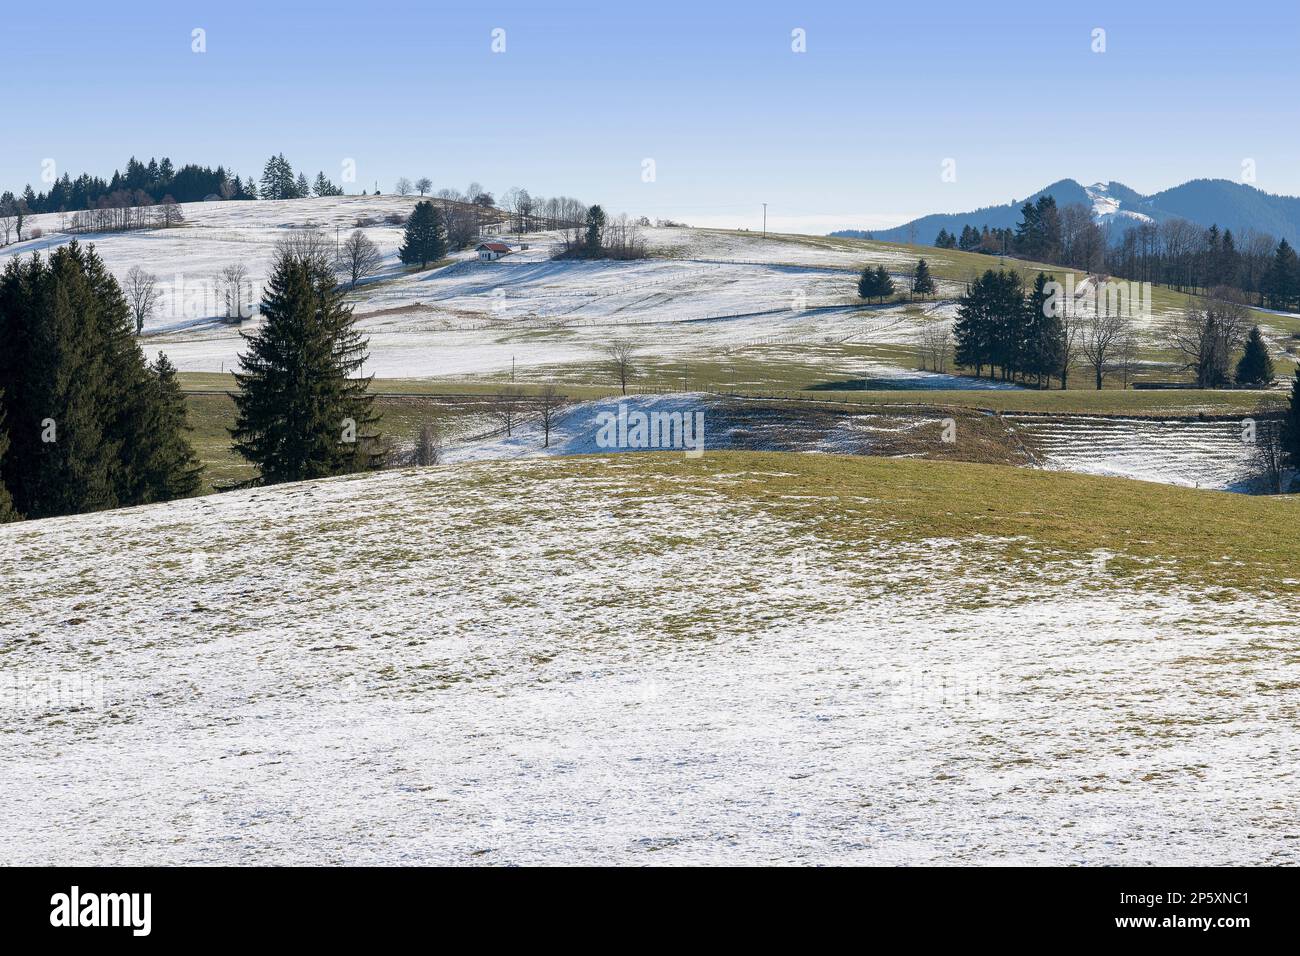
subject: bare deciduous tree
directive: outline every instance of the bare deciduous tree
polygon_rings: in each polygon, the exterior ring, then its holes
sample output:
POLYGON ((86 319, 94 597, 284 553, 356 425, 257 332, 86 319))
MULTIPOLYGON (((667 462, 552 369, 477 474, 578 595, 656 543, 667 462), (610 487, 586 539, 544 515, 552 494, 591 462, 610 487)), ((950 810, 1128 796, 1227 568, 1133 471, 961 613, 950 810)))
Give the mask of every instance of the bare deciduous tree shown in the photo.
POLYGON ((411 181, 405 177, 400 177, 395 184, 395 191, 397 195, 405 197, 410 195, 413 189, 411 181))
POLYGON ((1254 476, 1267 494, 1283 494, 1288 473, 1287 456, 1283 434, 1283 424, 1278 418, 1274 409, 1263 407, 1257 410, 1253 422, 1253 446, 1250 451, 1250 466, 1254 476))
POLYGON ((0 204, 0 231, 3 235, 3 241, 0 245, 6 245, 10 243, 13 229, 18 213, 16 203, 11 200, 2 200, 0 204))
POLYGON ((339 255, 338 270, 349 279, 350 287, 354 288, 360 280, 376 274, 382 264, 383 256, 376 244, 367 237, 361 230, 357 229, 353 231, 343 245, 339 255))
POLYGON ((1173 320, 1167 328, 1167 344, 1185 358, 1183 368, 1195 374, 1197 387, 1214 388, 1230 383, 1233 354, 1241 348, 1250 324, 1250 315, 1240 292, 1219 286, 1213 290, 1202 307, 1190 302, 1184 313, 1173 320))
POLYGON ((522 391, 514 385, 503 388, 493 401, 492 414, 495 419, 500 422, 505 431, 507 436, 511 436, 514 427, 523 413, 524 403, 522 391))
POLYGON ((430 178, 426 177, 421 177, 415 181, 415 186, 418 191, 420 196, 424 196, 432 187, 432 182, 430 178))
POLYGON ((610 367, 620 385, 622 394, 626 396, 628 383, 637 372, 633 362, 637 347, 628 342, 617 340, 607 345, 604 351, 608 358, 610 367))
POLYGON ((251 316, 252 288, 248 278, 248 268, 240 262, 224 267, 217 280, 224 300, 227 318, 239 321, 251 316))
POLYGON ((1111 310, 1108 306, 1103 308, 1099 306, 1099 310, 1085 317, 1081 323, 1080 350, 1087 364, 1093 370, 1096 389, 1101 390, 1106 369, 1118 356, 1124 347, 1124 343, 1131 337, 1131 321, 1119 309, 1111 310))
POLYGON ((276 243, 274 251, 275 260, 285 257, 291 257, 306 261, 313 261, 323 269, 328 269, 334 258, 334 242, 320 230, 313 228, 292 229, 276 243))
POLYGON ((949 323, 942 321, 930 321, 921 329, 918 342, 921 369, 942 373, 946 372, 951 354, 951 329, 949 323))
POLYGON ((141 333, 145 320, 151 316, 156 305, 158 296, 157 284, 158 280, 157 276, 137 266, 133 266, 127 274, 123 289, 134 316, 137 336, 141 333))
POLYGON ((165 229, 184 222, 184 214, 179 204, 169 195, 165 195, 157 208, 157 220, 165 229))
POLYGON ((566 400, 561 396, 553 383, 547 383, 542 388, 538 398, 537 404, 544 435, 544 447, 549 447, 549 440, 559 412, 566 400))

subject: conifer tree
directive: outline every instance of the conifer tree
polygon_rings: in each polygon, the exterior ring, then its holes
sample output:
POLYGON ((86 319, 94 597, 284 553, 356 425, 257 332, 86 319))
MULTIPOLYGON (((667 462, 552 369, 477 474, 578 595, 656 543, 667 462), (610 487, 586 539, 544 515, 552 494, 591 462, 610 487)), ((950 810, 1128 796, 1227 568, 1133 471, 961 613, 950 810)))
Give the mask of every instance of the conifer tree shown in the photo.
POLYGON ((406 225, 403 243, 399 251, 399 258, 406 265, 419 265, 422 270, 431 262, 436 262, 445 257, 447 250, 446 232, 441 220, 441 216, 431 201, 426 200, 417 203, 406 225))
POLYGON ((1266 299, 1271 307, 1279 309, 1288 309, 1300 299, 1300 263, 1294 250, 1284 237, 1278 244, 1274 257, 1262 279, 1262 289, 1266 299))
POLYGON ((159 394, 133 334, 133 319, 121 290, 93 249, 73 242, 52 252, 47 262, 38 257, 10 262, 0 280, 0 378, 7 386, 3 402, 10 446, 0 465, 0 480, 7 488, 19 513, 36 518, 142 503, 170 496, 181 484, 153 482, 146 474, 152 446, 160 444, 183 448, 192 460, 183 432, 158 411, 159 394))
POLYGON ((585 250, 587 255, 591 257, 598 256, 603 247, 604 233, 607 217, 602 207, 597 204, 588 209, 586 217, 586 229, 585 250))
POLYGON ((0 314, 3 318, 1 353, 9 360, 2 376, 7 386, 6 408, 11 447, 5 461, 4 481, 19 511, 32 519, 117 506, 114 477, 120 448, 108 433, 111 416, 120 406, 110 375, 109 354, 104 345, 102 310, 85 272, 85 250, 75 241, 54 251, 48 259, 11 260, 0 286, 0 314))
POLYGON ((378 420, 368 390, 370 379, 357 377, 366 359, 366 342, 355 328, 351 308, 343 303, 343 294, 327 264, 317 257, 280 251, 261 306, 265 322, 255 334, 243 336, 248 346, 235 377, 242 391, 234 395, 238 416, 232 434, 235 450, 258 467, 262 484, 304 480, 380 467, 377 436, 372 427, 378 420))
POLYGON ((912 284, 912 293, 924 296, 934 295, 937 288, 933 278, 930 273, 926 260, 920 258, 915 271, 912 284))
POLYGON ((860 298, 868 300, 875 296, 875 273, 872 266, 868 265, 864 267, 857 285, 857 293, 860 298))
POLYGON ((295 181, 293 192, 294 198, 309 198, 311 195, 311 187, 304 173, 299 172, 295 181))
POLYGON ((140 426, 137 430, 134 500, 138 503, 169 500, 190 496, 198 492, 202 483, 202 469, 186 436, 192 429, 188 422, 186 402, 176 376, 176 370, 165 354, 161 353, 149 370, 142 393, 140 426))
POLYGON ((1040 388, 1050 384, 1050 377, 1060 371, 1063 358, 1063 324, 1052 304, 1052 298, 1047 289, 1047 284, 1055 281, 1053 276, 1039 272, 1025 303, 1024 338, 1021 348, 1021 371, 1027 375, 1033 375, 1040 388))
POLYGON ((883 265, 876 266, 874 285, 875 293, 883 304, 884 299, 894 294, 895 290, 894 282, 883 265))
POLYGON ((296 198, 298 194, 298 186, 291 166, 282 153, 270 158, 266 163, 261 181, 260 195, 262 199, 277 200, 296 198))
POLYGON ((1300 367, 1297 367, 1293 381, 1288 408, 1282 424, 1281 437, 1284 451, 1290 466, 1295 469, 1300 469, 1300 367))
POLYGON ((1236 367, 1235 380, 1238 385, 1269 385, 1274 379, 1274 366, 1258 324, 1251 328, 1246 342, 1244 352, 1236 367))

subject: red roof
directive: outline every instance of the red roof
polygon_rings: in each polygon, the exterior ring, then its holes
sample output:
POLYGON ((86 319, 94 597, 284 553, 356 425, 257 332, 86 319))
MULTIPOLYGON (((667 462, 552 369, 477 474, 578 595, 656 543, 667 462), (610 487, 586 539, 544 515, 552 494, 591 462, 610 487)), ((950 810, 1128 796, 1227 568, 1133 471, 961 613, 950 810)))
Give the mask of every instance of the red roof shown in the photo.
POLYGON ((512 251, 510 247, 504 243, 498 242, 486 242, 481 244, 476 248, 481 249, 487 249, 494 252, 503 253, 508 253, 512 251))

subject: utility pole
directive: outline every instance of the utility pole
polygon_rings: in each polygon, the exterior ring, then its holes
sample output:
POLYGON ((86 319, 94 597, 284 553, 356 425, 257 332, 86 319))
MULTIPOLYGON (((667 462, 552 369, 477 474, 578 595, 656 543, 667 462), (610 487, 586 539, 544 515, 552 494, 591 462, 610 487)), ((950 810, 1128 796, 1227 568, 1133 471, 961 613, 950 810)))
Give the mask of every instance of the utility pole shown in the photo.
POLYGON ((765 202, 762 203, 763 209, 763 217, 762 238, 765 239, 766 235, 766 223, 767 205, 769 205, 765 202))

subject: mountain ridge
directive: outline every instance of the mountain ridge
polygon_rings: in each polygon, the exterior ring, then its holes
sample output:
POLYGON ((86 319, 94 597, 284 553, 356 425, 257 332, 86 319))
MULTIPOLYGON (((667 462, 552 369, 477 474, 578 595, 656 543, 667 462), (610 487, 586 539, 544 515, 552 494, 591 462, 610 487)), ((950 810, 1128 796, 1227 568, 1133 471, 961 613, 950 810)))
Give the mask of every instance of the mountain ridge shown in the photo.
POLYGON ((1069 177, 1050 184, 1023 199, 960 213, 933 213, 886 230, 839 230, 829 235, 840 237, 870 237, 884 241, 932 244, 941 229, 958 235, 964 226, 1013 229, 1020 220, 1020 208, 1026 202, 1034 202, 1043 195, 1052 195, 1059 208, 1079 202, 1092 208, 1094 220, 1109 231, 1111 242, 1119 242, 1125 229, 1143 223, 1158 223, 1182 218, 1206 229, 1215 224, 1240 236, 1250 230, 1265 233, 1276 239, 1286 238, 1293 245, 1300 243, 1300 197, 1267 193, 1251 185, 1224 179, 1198 178, 1146 196, 1117 181, 1104 181, 1085 186, 1069 177))

